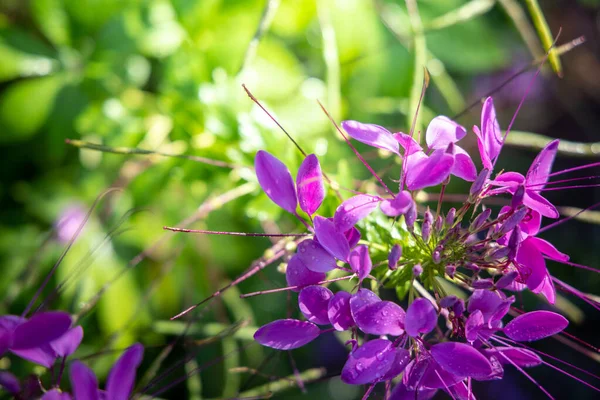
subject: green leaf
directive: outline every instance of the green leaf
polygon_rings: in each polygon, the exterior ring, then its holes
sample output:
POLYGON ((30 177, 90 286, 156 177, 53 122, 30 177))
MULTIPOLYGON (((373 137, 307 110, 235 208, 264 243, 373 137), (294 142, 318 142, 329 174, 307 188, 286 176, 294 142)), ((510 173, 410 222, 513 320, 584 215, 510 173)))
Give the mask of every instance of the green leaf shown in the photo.
POLYGON ((40 29, 49 40, 56 46, 69 46, 71 42, 70 37, 70 26, 67 13, 65 12, 63 0, 32 0, 30 3, 32 15, 40 29))
POLYGON ((0 142, 10 142, 19 141, 27 139, 36 133, 46 121, 53 107, 56 96, 65 81, 63 75, 52 76, 32 79, 15 83, 2 93, 0 97, 0 142))

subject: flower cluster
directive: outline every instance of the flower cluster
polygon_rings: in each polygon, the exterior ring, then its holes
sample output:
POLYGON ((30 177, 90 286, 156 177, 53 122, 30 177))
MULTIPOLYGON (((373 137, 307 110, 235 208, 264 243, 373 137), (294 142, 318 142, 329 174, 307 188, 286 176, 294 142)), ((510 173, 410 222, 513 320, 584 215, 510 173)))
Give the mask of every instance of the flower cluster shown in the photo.
MULTIPOLYGON (((9 351, 17 356, 47 368, 52 368, 58 359, 62 358, 62 369, 67 358, 77 350, 83 338, 83 330, 81 326, 72 327, 72 318, 68 313, 57 311, 37 312, 29 319, 12 315, 0 316, 0 356, 9 351)), ((105 391, 99 390, 96 376, 87 366, 77 359, 71 363, 69 371, 73 397, 59 388, 60 380, 52 388, 44 389, 38 381, 28 382, 24 385, 10 372, 0 372, 0 386, 17 398, 37 398, 41 396, 41 400, 100 399, 128 399, 132 391, 137 368, 141 363, 143 352, 143 345, 135 344, 126 350, 110 371, 105 391)))
POLYGON ((516 298, 510 293, 527 289, 545 296, 552 305, 555 301, 555 287, 546 267, 546 259, 566 262, 569 257, 538 236, 542 217, 558 218, 557 209, 540 194, 551 176, 551 168, 558 149, 558 140, 551 142, 537 156, 525 176, 515 172, 503 172, 493 177, 493 171, 504 142, 491 97, 483 105, 480 127, 473 127, 483 167, 479 173, 469 154, 456 144, 468 134, 466 129, 444 116, 433 118, 426 131, 426 150, 410 134, 393 133, 380 126, 345 120, 341 125, 350 137, 365 144, 394 153, 403 160, 399 191, 395 193, 385 187, 387 194, 357 194, 341 202, 332 217, 317 215, 326 193, 319 161, 315 155, 307 155, 299 169, 295 182, 288 168, 274 156, 259 150, 255 160, 256 174, 261 187, 272 201, 301 220, 310 232, 287 262, 286 277, 289 289, 298 292, 298 307, 306 320, 286 319, 274 321, 258 329, 254 337, 261 345, 282 350, 296 349, 329 331, 349 331, 352 339, 346 343, 351 351, 340 375, 345 383, 354 385, 369 384, 371 391, 378 382, 396 382, 392 399, 427 398, 441 388, 455 398, 472 398, 471 379, 482 381, 502 378, 504 365, 512 365, 520 370, 543 363, 540 357, 520 343, 538 340, 561 332, 569 323, 563 316, 549 311, 534 311, 521 314, 511 307, 516 298), (441 196, 452 175, 473 184, 460 209, 452 208, 444 214, 421 208, 415 200, 420 189, 442 185, 441 196), (346 278, 358 277, 358 284, 353 291, 331 291, 328 272, 348 271, 346 278), (395 289, 400 298, 409 295, 406 311, 396 302, 381 299, 376 292, 380 286, 395 289), (512 199, 495 215, 484 205, 487 197, 509 195, 512 199), (449 285, 463 294, 462 298, 446 293, 449 285), (371 290, 362 286, 365 280, 372 281, 371 290), (505 324, 509 311, 515 317, 505 324), (308 218, 303 218, 297 211, 298 206, 308 218))

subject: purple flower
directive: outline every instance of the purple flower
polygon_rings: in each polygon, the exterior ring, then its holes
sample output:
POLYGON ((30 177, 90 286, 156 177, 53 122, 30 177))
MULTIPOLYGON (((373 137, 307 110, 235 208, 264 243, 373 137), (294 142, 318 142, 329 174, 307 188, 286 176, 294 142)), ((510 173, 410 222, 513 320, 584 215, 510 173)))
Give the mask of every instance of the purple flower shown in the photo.
POLYGON ((296 180, 297 192, 300 208, 309 215, 311 215, 315 213, 322 203, 325 196, 325 191, 323 183, 323 179, 320 165, 318 159, 314 154, 309 154, 303 161, 299 168, 296 180))
POLYGON ((559 214, 554 205, 539 194, 548 181, 554 159, 558 150, 559 140, 554 140, 547 145, 538 155, 534 160, 525 177, 517 172, 507 172, 499 175, 489 183, 500 188, 490 191, 489 195, 509 192, 513 195, 522 184, 525 188, 525 192, 523 196, 523 204, 532 209, 549 218, 558 218, 559 214))
POLYGON ((422 298, 418 298, 407 309, 404 323, 406 332, 410 336, 415 337, 421 334, 426 334, 432 331, 437 323, 437 312, 429 300, 422 298))
POLYGON ((309 321, 321 325, 326 325, 330 323, 328 315, 329 305, 330 300, 333 296, 333 294, 329 289, 319 286, 308 286, 301 291, 298 297, 299 308, 302 313, 307 319, 309 321))
POLYGON ((354 139, 371 146, 387 150, 396 154, 400 155, 398 143, 394 138, 394 136, 386 129, 380 126, 372 124, 366 124, 355 121, 343 121, 341 124, 344 130, 354 139))
POLYGON ((142 361, 144 349, 141 344, 137 343, 127 349, 110 370, 107 380, 105 393, 99 390, 97 378, 91 369, 81 362, 77 360, 72 363, 69 372, 73 393, 75 399, 98 400, 105 398, 108 400, 128 400, 133 389, 136 375, 136 371, 142 361))
POLYGON ((352 269, 357 275, 359 280, 359 285, 362 281, 362 280, 370 274, 372 267, 372 262, 369 254, 369 250, 368 246, 364 245, 359 245, 352 250, 349 257, 349 263, 352 269))
POLYGON ((86 211, 80 204, 72 204, 65 208, 61 213, 55 224, 56 231, 58 240, 65 243, 72 239, 75 234, 85 219, 86 217, 86 211))
POLYGON ((297 198, 293 179, 287 167, 278 159, 266 151, 261 150, 257 152, 255 159, 255 168, 257 177, 260 185, 263 190, 271 200, 285 210, 293 214, 296 214, 297 198))
POLYGON ((472 128, 477 137, 479 151, 484 168, 491 170, 493 169, 493 162, 500 152, 503 143, 503 139, 499 124, 497 120, 492 98, 488 97, 485 101, 482 109, 481 120, 481 130, 476 125, 472 128))
POLYGON ((65 357, 73 353, 79 345, 83 336, 83 331, 81 327, 70 328, 72 320, 68 313, 55 311, 37 313, 28 320, 20 317, 9 315, 0 317, 0 340, 2 344, 1 353, 8 350, 22 358, 44 366, 50 368, 58 357, 65 357))
POLYGON ((282 350, 289 350, 301 347, 312 341, 319 336, 320 332, 319 328, 314 324, 309 322, 291 319, 285 319, 283 320, 277 320, 270 323, 259 328, 253 336, 256 341, 264 346, 282 350))

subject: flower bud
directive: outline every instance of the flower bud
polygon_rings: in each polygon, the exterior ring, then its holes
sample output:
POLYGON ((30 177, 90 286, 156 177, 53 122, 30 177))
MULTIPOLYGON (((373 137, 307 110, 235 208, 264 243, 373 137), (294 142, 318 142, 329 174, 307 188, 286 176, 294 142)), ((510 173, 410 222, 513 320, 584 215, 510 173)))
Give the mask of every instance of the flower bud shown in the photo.
POLYGON ((437 248, 433 251, 432 255, 432 259, 435 264, 439 264, 441 261, 441 250, 437 248))
POLYGON ((442 298, 439 303, 441 308, 448 308, 453 306, 458 300, 458 299, 456 296, 450 295, 442 298))
POLYGON ((490 262, 497 261, 502 259, 507 258, 511 251, 511 249, 507 246, 498 246, 497 248, 490 250, 488 254, 486 254, 484 258, 485 260, 490 262))
POLYGON ((480 193, 489 176, 489 170, 484 168, 477 177, 473 183, 470 189, 470 196, 475 197, 480 193))
POLYGON ((501 237, 515 228, 524 218, 528 212, 528 208, 524 206, 521 206, 512 213, 504 222, 497 233, 497 237, 501 237))
POLYGON ((524 185, 520 185, 515 192, 511 201, 511 208, 515 209, 516 208, 523 204, 523 201, 525 193, 525 187, 524 185))
POLYGON ((462 265, 466 268, 472 270, 472 271, 477 272, 480 270, 479 266, 472 262, 467 261, 462 265))
POLYGON ((423 240, 426 244, 429 240, 431 235, 432 224, 426 220, 425 221, 422 226, 421 235, 423 239, 423 240))
POLYGON ((424 222, 429 222, 427 223, 432 224, 434 219, 433 215, 431 212, 429 208, 428 207, 424 215, 424 222))
POLYGON ((503 289, 511 285, 518 276, 519 275, 517 271, 513 270, 514 271, 510 271, 504 275, 497 281, 495 285, 497 289, 503 289))
POLYGON ((451 264, 450 264, 446 266, 445 267, 445 272, 450 278, 454 278, 454 276, 456 272, 456 266, 451 264))
POLYGON ((471 224, 469 228, 470 233, 471 232, 475 232, 479 230, 487 221, 491 213, 491 209, 488 208, 480 213, 471 224))
POLYGON ((508 255, 509 260, 514 260, 517 254, 521 240, 521 230, 519 226, 517 225, 513 230, 510 238, 508 243, 508 247, 510 251, 508 255))
POLYGON ((445 219, 445 222, 447 226, 451 226, 454 224, 454 220, 456 215, 456 210, 455 208, 451 208, 448 212, 445 219))
POLYGON ((421 264, 417 264, 415 265, 414 265, 412 270, 414 278, 415 277, 417 277, 421 275, 423 271, 421 264))
POLYGON ((479 279, 472 282, 472 288, 477 289, 491 289, 494 285, 493 281, 490 277, 485 279, 479 279))
POLYGON ((437 232, 441 231, 444 225, 444 221, 441 215, 440 215, 436 218, 435 222, 434 227, 437 232))
POLYGON ((397 268, 397 264, 402 255, 402 248, 399 244, 395 244, 390 251, 388 255, 388 266, 390 270, 394 270, 397 268))
POLYGON ((454 314, 457 316, 461 316, 463 313, 465 309, 465 305, 464 300, 460 299, 458 299, 452 306, 454 314))
POLYGON ((405 222, 409 231, 412 232, 414 229, 414 225, 417 218, 417 210, 416 205, 412 204, 414 205, 406 212, 405 217, 405 222))

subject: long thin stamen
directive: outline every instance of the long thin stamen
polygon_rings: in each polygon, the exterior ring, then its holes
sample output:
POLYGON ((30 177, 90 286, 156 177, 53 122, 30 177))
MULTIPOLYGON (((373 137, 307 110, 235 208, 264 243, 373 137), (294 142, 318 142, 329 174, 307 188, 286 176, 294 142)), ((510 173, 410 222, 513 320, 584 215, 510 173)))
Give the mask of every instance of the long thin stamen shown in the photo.
POLYGON ((320 101, 316 100, 328 118, 332 123, 336 129, 341 135, 348 145, 353 151, 357 157, 365 166, 369 171, 379 182, 386 191, 393 197, 395 197, 394 193, 392 192, 378 175, 352 144, 343 131, 339 127, 325 108, 320 101))
POLYGON ((582 177, 572 178, 555 181, 547 182, 543 182, 535 184, 530 184, 526 185, 526 188, 531 189, 531 188, 542 187, 549 185, 553 185, 570 182, 586 180, 590 180, 598 178, 600 178, 600 175, 594 175, 592 176, 582 177))
MULTIPOLYGON (((267 115, 284 133, 292 142, 304 157, 308 155, 292 137, 283 127, 268 111, 258 100, 243 83, 242 86, 247 94, 253 102, 261 108, 267 115)), ((328 176, 325 172, 322 172, 323 177, 334 190, 338 198, 342 199, 342 197, 338 190, 334 187, 333 182, 328 176)))
POLYGON ((492 170, 494 168, 506 141, 506 137, 507 137, 511 129, 522 106, 527 97, 545 62, 549 56, 550 50, 554 49, 555 44, 561 33, 560 28, 559 31, 552 46, 548 50, 545 55, 542 62, 541 62, 534 75, 530 80, 510 122, 507 129, 504 134, 502 138, 502 142, 499 150, 497 155, 492 164, 492 170))
POLYGON ((586 164, 586 165, 570 168, 552 173, 551 173, 547 176, 551 177, 562 174, 576 171, 594 167, 600 166, 600 162, 595 162, 597 163, 586 164))
POLYGON ((219 231, 201 230, 181 228, 165 226, 162 229, 177 232, 193 233, 215 235, 226 235, 237 236, 260 237, 302 237, 309 236, 312 235, 307 233, 291 234, 293 233, 285 234, 277 234, 257 233, 235 232, 219 231))
MULTIPOLYGON (((424 68, 424 72, 423 83, 421 92, 420 97, 415 110, 415 114, 412 121, 410 130, 409 135, 412 139, 414 136, 414 132, 416 125, 421 105, 427 88, 428 88, 430 76, 426 68, 424 68)), ((401 180, 400 191, 403 191, 404 189, 406 177, 406 159, 411 153, 412 140, 409 140, 409 142, 406 149, 405 149, 401 172, 402 172, 401 180)), ((420 143, 420 137, 419 140, 420 143)))
POLYGON ((579 185, 567 186, 552 188, 547 188, 539 189, 537 190, 541 192, 548 191, 554 191, 570 189, 576 189, 587 188, 600 187, 600 184, 590 184, 588 185, 579 185))
POLYGON ((189 307, 178 314, 169 319, 173 320, 177 319, 192 311, 196 308, 200 306, 210 300, 218 296, 231 287, 234 286, 265 268, 281 257, 286 253, 286 249, 282 249, 274 254, 271 258, 259 262, 248 270, 247 272, 243 274, 233 281, 217 291, 205 299, 198 303, 194 305, 189 307))
MULTIPOLYGON (((240 295, 240 298, 246 298, 253 297, 259 295, 276 293, 298 289, 301 289, 305 287, 310 285, 297 285, 293 286, 290 286, 261 291, 254 292, 240 295)), ((352 279, 353 275, 347 276, 335 278, 318 282, 311 285, 319 285, 338 281, 352 279)))
POLYGON ((541 230, 537 233, 541 233, 553 228, 566 222, 572 219, 574 219, 586 211, 591 210, 599 206, 600 206, 600 202, 597 203, 591 206, 581 210, 576 213, 561 220, 555 222, 540 229, 541 230))

